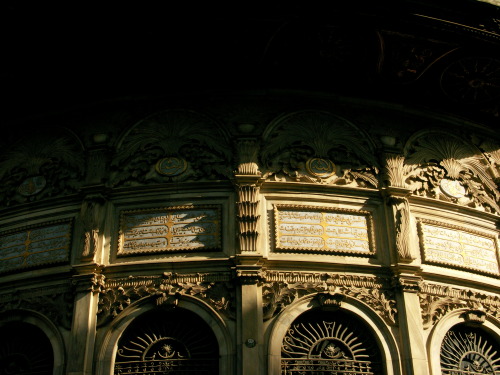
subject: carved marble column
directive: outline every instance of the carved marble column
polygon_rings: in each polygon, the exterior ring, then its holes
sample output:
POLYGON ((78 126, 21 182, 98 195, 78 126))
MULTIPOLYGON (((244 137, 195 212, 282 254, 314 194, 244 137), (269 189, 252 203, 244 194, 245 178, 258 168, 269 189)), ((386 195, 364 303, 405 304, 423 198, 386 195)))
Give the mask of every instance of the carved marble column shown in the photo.
POLYGON ((72 333, 69 348, 67 371, 67 375, 89 375, 93 374, 93 363, 94 347, 96 335, 96 330, 97 310, 100 290, 104 287, 104 275, 100 274, 100 268, 87 269, 82 268, 77 270, 80 274, 73 276, 73 282, 75 289, 75 298, 73 320, 71 330, 72 333))
POLYGON ((424 330, 421 316, 421 312, 420 302, 418 294, 422 280, 420 277, 412 273, 413 269, 405 269, 404 267, 399 269, 394 279, 397 296, 398 322, 400 329, 400 342, 403 373, 407 375, 426 375, 429 373, 425 343, 423 334, 424 330))
POLYGON ((236 279, 240 287, 240 293, 238 293, 237 324, 237 346, 238 348, 237 373, 244 375, 257 375, 265 373, 263 321, 262 286, 263 274, 260 267, 242 267, 236 266, 235 271, 236 279))

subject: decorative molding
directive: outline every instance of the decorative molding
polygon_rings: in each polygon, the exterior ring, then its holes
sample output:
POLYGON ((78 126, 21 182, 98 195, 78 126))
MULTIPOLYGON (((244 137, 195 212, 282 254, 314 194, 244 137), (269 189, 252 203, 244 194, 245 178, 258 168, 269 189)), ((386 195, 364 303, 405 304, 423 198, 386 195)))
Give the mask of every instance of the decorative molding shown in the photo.
POLYGON ((465 309, 482 311, 500 320, 500 296, 471 290, 472 289, 461 289, 443 285, 427 283, 425 281, 421 286, 419 294, 424 329, 429 329, 439 321, 444 316, 451 311, 458 309, 465 309))
POLYGON ((498 244, 496 236, 487 234, 467 228, 455 225, 419 218, 418 225, 420 244, 423 254, 423 261, 429 263, 464 269, 496 276, 500 276, 499 253, 498 244))
POLYGON ((69 285, 57 285, 59 286, 42 287, 25 290, 17 290, 13 292, 0 295, 0 313, 2 313, 18 309, 22 309, 35 311, 45 316, 53 322, 56 326, 60 326, 69 330, 71 326, 73 312, 74 294, 69 285))
POLYGON ((232 173, 233 159, 233 152, 228 142, 218 123, 209 117, 195 111, 180 109, 170 109, 152 115, 140 121, 127 133, 118 146, 117 152, 111 164, 112 170, 110 181, 113 186, 121 186, 188 181, 229 179, 232 173))
POLYGON ((124 256, 143 254, 182 251, 208 251, 221 249, 221 210, 219 205, 187 205, 148 209, 128 210, 120 212, 120 230, 118 238, 118 256, 124 256))
POLYGON ((325 111, 305 110, 286 115, 274 122, 264 136, 264 142, 261 155, 262 167, 265 171, 263 177, 268 180, 307 182, 312 183, 345 185, 358 187, 377 188, 379 184, 378 179, 379 166, 374 154, 374 147, 369 141, 369 137, 347 120, 325 111))
POLYGON ((398 254, 399 261, 404 262, 411 262, 417 258, 413 245, 414 241, 412 240, 413 236, 411 225, 411 215, 409 202, 406 197, 400 197, 392 196, 388 199, 392 207, 394 219, 396 236, 395 237, 395 243, 398 254))
POLYGON ((412 190, 413 194, 442 200, 498 214, 500 213, 500 191, 491 175, 492 168, 488 160, 477 147, 453 135, 442 132, 428 132, 421 135, 411 141, 405 148, 406 164, 413 167, 406 177, 407 186, 412 190))
POLYGON ((391 187, 404 188, 406 187, 406 177, 412 167, 404 164, 405 158, 403 155, 396 154, 390 153, 385 154, 385 178, 387 185, 391 187))
POLYGON ((335 254, 351 254, 373 256, 376 252, 374 234, 373 218, 370 212, 358 210, 300 205, 274 205, 275 251, 302 251, 335 254))
POLYGON ((117 316, 127 307, 141 299, 147 298, 153 299, 156 305, 175 304, 184 295, 188 295, 206 302, 218 312, 232 319, 235 315, 234 286, 231 282, 231 273, 202 273, 188 274, 166 273, 162 276, 131 276, 124 278, 106 279, 105 288, 100 292, 98 314, 98 324, 103 325, 117 316))
POLYGON ((390 280, 386 278, 364 276, 321 273, 283 272, 267 271, 263 288, 263 299, 264 319, 269 319, 276 315, 294 301, 307 295, 316 294, 324 296, 329 295, 337 299, 341 296, 354 298, 368 305, 373 309, 390 325, 396 325, 396 303, 394 294, 390 287, 390 280))
POLYGON ((238 175, 247 175, 252 176, 261 175, 259 170, 258 159, 258 155, 260 146, 257 139, 251 138, 242 138, 237 140, 238 159, 238 165, 236 173, 238 175))

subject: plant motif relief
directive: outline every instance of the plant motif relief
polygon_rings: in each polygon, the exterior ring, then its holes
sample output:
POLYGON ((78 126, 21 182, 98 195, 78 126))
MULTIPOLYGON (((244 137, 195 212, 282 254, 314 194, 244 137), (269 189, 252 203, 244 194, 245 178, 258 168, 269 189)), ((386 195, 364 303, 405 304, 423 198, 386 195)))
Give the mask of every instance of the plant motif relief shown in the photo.
POLYGON ((122 141, 112 162, 112 175, 111 179, 113 186, 126 185, 126 186, 149 183, 178 182, 189 180, 212 179, 227 179, 231 175, 232 151, 218 125, 214 121, 199 113, 186 110, 168 110, 153 115, 141 121, 132 128, 122 141))
POLYGON ((326 112, 314 111, 303 111, 285 116, 270 127, 270 131, 265 136, 261 157, 264 174, 263 178, 279 181, 311 182, 325 184, 331 184, 373 188, 378 186, 378 164, 373 155, 373 149, 366 136, 356 129, 354 125, 343 119, 326 112))
POLYGON ((498 203, 500 199, 500 194, 494 181, 490 174, 490 165, 479 149, 474 146, 448 134, 430 133, 419 137, 410 145, 405 148, 406 157, 405 164, 410 167, 410 171, 407 175, 406 182, 407 186, 417 195, 439 199, 483 210, 488 212, 499 213, 500 209, 498 203))

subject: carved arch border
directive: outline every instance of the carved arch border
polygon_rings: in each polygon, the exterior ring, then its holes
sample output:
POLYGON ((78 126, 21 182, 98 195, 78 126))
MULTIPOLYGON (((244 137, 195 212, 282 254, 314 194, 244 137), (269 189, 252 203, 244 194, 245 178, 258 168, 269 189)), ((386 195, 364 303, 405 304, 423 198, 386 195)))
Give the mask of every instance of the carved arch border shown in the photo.
MULTIPOLYGON (((364 303, 354 298, 345 295, 341 303, 341 308, 355 315, 364 322, 372 329, 375 340, 379 346, 386 375, 401 375, 401 367, 399 361, 400 356, 395 337, 392 334, 390 328, 377 313, 364 303)), ((314 293, 303 297, 295 301, 284 309, 276 318, 266 331, 265 337, 267 345, 268 371, 269 374, 280 374, 281 349, 283 338, 293 321, 302 314, 315 308, 320 307, 320 303, 317 298, 320 293, 314 293)))
POLYGON ((22 309, 18 309, 14 310, 10 310, 3 312, 0 316, 0 327, 7 325, 13 322, 18 322, 30 324, 35 326, 42 330, 42 332, 46 335, 52 346, 54 363, 53 366, 53 375, 61 375, 65 374, 66 356, 65 346, 63 336, 57 327, 45 316, 35 311, 22 309))
MULTIPOLYGON (((427 339, 426 346, 430 375, 441 375, 440 352, 442 342, 447 332, 455 325, 466 322, 463 314, 471 310, 468 308, 463 308, 461 309, 453 310, 440 319, 433 327, 427 339)), ((486 314, 486 318, 484 323, 480 327, 493 336, 496 336, 500 342, 500 321, 488 314, 486 314)))
MULTIPOLYGON (((135 319, 144 313, 150 311, 156 307, 155 300, 155 296, 143 298, 127 307, 124 311, 108 325, 102 328, 97 335, 95 355, 96 361, 96 366, 94 369, 96 375, 106 375, 113 374, 114 363, 118 347, 119 340, 124 332, 135 319)), ((196 298, 189 296, 181 295, 174 306, 188 310, 198 315, 210 328, 214 334, 219 344, 219 374, 228 374, 233 373, 234 369, 233 357, 235 356, 229 328, 226 323, 216 311, 206 303, 196 298)))

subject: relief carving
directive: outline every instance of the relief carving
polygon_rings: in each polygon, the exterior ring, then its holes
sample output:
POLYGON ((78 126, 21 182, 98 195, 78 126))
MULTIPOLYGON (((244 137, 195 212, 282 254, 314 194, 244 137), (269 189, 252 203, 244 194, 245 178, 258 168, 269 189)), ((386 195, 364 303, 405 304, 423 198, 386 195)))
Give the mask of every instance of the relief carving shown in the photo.
POLYGON ((420 302, 424 329, 429 329, 439 321, 444 316, 449 312, 454 310, 467 308, 469 312, 480 311, 481 316, 483 312, 499 319, 500 317, 500 298, 498 295, 488 294, 467 289, 452 288, 452 287, 435 284, 426 283, 422 283, 420 292, 418 293, 420 302))
POLYGON ((405 149, 406 159, 405 163, 413 167, 412 171, 408 174, 406 182, 413 194, 447 201, 466 206, 480 209, 487 212, 500 213, 500 208, 498 204, 500 197, 500 193, 491 175, 491 168, 489 162, 476 147, 463 141, 457 137, 444 133, 435 132, 422 135, 412 141, 405 149))
POLYGON ((396 303, 394 295, 389 286, 389 280, 375 277, 348 275, 287 272, 266 272, 266 282, 263 286, 263 305, 264 319, 269 319, 276 315, 294 301, 307 295, 317 293, 320 302, 329 301, 338 305, 347 296, 360 300, 372 308, 390 325, 396 325, 396 303))
POLYGON ((56 286, 58 287, 38 288, 14 292, 8 294, 0 295, 0 312, 6 312, 10 310, 22 309, 35 311, 45 316, 53 322, 56 326, 60 326, 69 330, 71 326, 73 310, 74 296, 69 287, 65 286, 56 286))
POLYGON ((0 195, 5 206, 39 200, 45 198, 76 193, 82 180, 84 169, 83 149, 78 141, 63 134, 38 134, 23 138, 4 153, 0 162, 0 195))
POLYGON ((316 111, 311 110, 294 113, 288 115, 274 123, 264 135, 264 143, 261 155, 262 165, 265 170, 264 176, 267 180, 284 181, 295 181, 326 184, 331 184, 374 188, 378 187, 378 164, 374 156, 373 146, 368 142, 369 138, 353 125, 346 120, 326 112, 316 111))
POLYGON ((394 217, 396 233, 395 243, 398 254, 399 261, 408 262, 416 259, 412 238, 410 206, 407 198, 403 197, 393 197, 389 200, 392 206, 394 217))
POLYGON ((112 173, 111 182, 113 186, 129 186, 141 184, 173 182, 180 182, 190 180, 202 180, 225 179, 230 178, 232 170, 232 150, 218 124, 213 120, 197 112, 177 109, 164 111, 150 116, 136 124, 126 135, 119 145, 115 156, 112 162, 112 173))
POLYGON ((80 221, 83 231, 83 247, 81 255, 81 261, 92 260, 95 254, 99 248, 100 244, 104 222, 104 211, 106 202, 106 198, 100 194, 92 194, 85 197, 80 212, 80 221))
POLYGON ((179 298, 186 294, 199 299, 209 304, 218 312, 232 319, 235 315, 234 287, 230 281, 230 275, 225 273, 215 274, 188 274, 182 275, 169 273, 161 277, 133 277, 117 279, 107 279, 106 284, 99 297, 98 320, 98 325, 105 324, 117 316, 127 307, 143 298, 152 298, 157 305, 176 305, 179 298))

